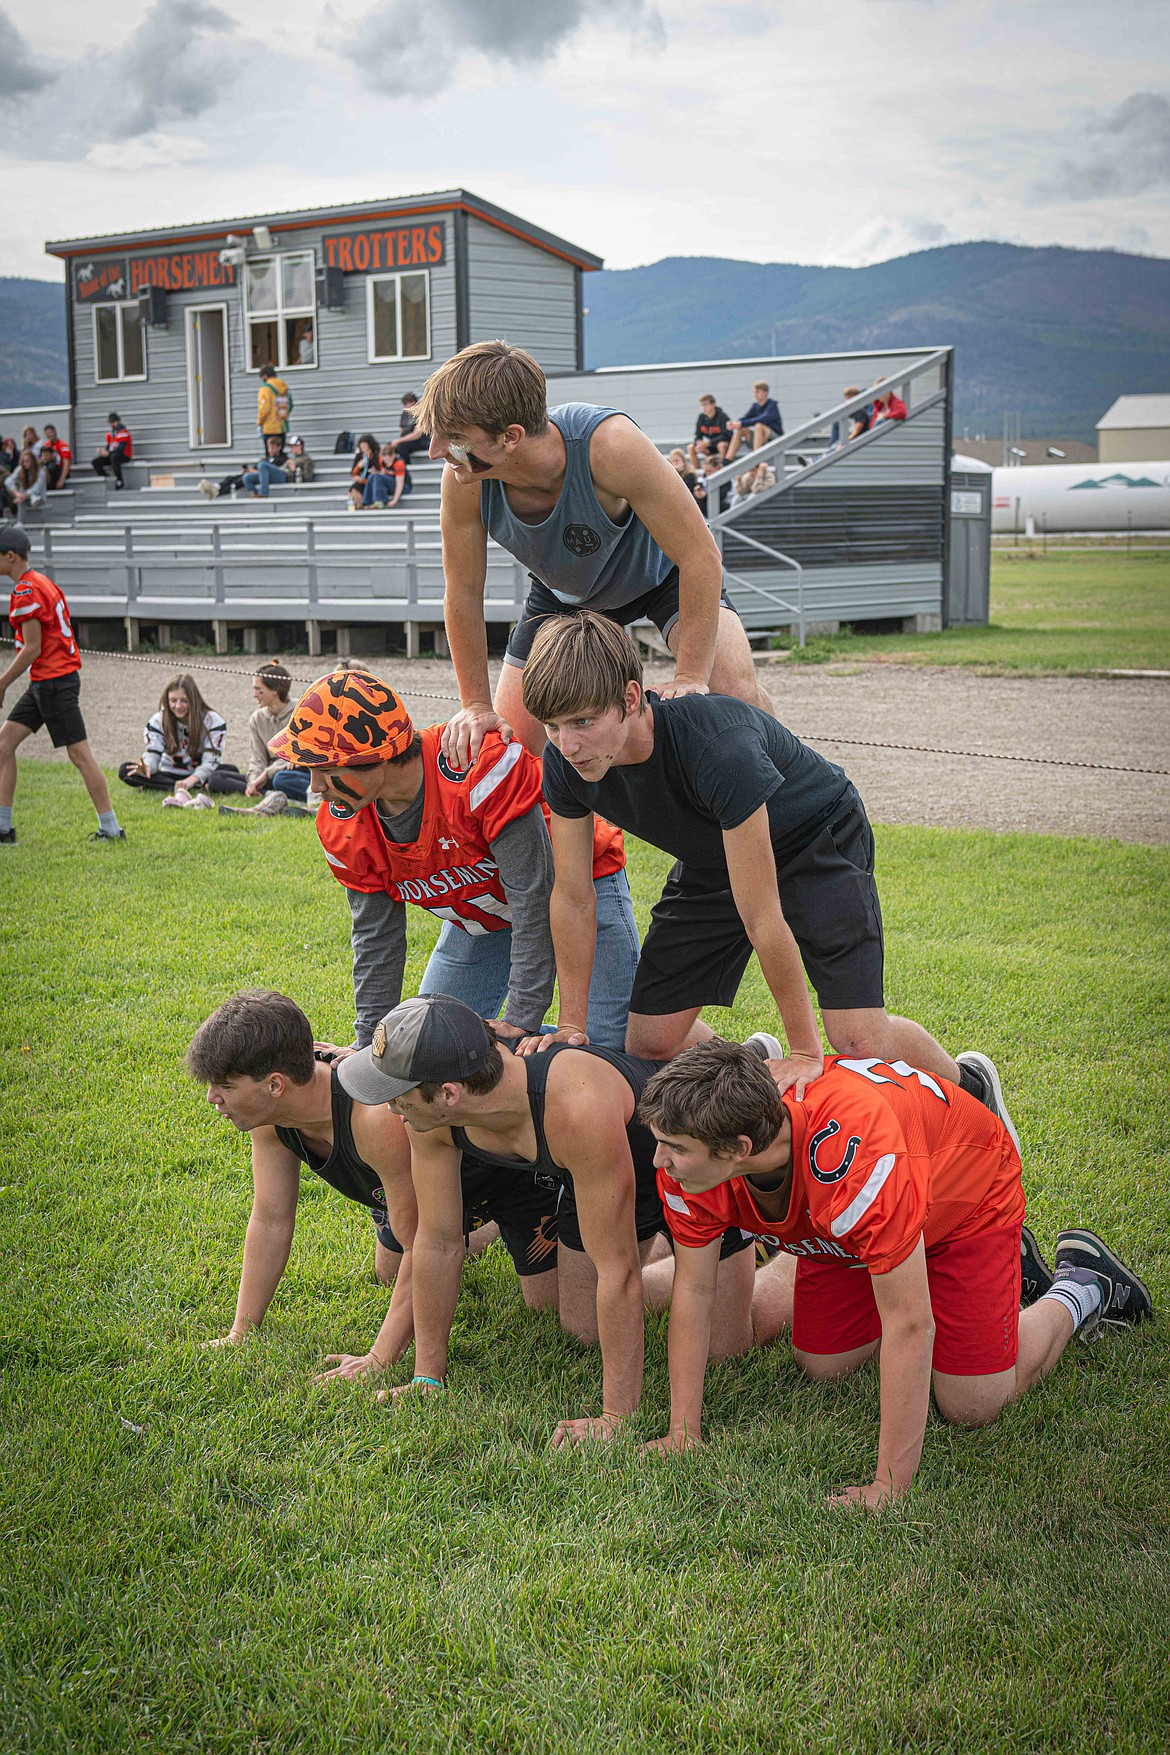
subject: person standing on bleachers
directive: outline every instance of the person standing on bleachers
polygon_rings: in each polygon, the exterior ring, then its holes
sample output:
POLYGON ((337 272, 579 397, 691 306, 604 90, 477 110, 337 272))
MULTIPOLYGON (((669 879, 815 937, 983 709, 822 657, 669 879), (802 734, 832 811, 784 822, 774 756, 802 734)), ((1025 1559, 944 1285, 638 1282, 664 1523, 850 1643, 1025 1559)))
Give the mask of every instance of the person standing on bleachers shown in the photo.
POLYGON ((132 435, 115 411, 108 415, 109 425, 104 448, 98 452, 92 461, 92 466, 97 474, 104 477, 108 470, 115 476, 115 489, 120 490, 124 488, 123 465, 132 459, 133 451, 132 435))
POLYGON ((264 440, 273 435, 278 436, 282 442, 288 431, 293 399, 286 382, 277 375, 275 364, 267 363, 260 368, 260 387, 258 392, 257 421, 259 430, 264 440))

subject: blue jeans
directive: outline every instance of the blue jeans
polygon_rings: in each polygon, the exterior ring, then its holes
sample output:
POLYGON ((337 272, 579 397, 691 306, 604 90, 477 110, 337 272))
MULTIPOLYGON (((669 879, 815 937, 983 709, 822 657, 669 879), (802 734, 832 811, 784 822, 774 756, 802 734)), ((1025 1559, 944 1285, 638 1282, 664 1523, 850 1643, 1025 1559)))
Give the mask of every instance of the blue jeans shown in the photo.
POLYGON ((260 462, 256 470, 247 472, 243 475, 241 485, 246 491, 250 492, 258 488, 261 497, 268 497, 269 487, 274 484, 283 485, 287 484, 287 477, 282 466, 265 461, 260 462))
MULTIPOLYGON (((597 944, 589 998, 588 1031, 591 1042, 610 1049, 624 1050, 629 1000, 639 955, 639 940, 625 869, 595 880, 597 907, 597 944)), ((460 999, 485 1019, 497 1016, 506 998, 510 971, 511 933, 505 930, 474 937, 451 922, 445 922, 429 961, 419 990, 421 994, 444 993, 460 999)))
MULTIPOLYGON (((363 493, 362 506, 367 507, 374 504, 388 504, 392 496, 394 483, 394 475, 379 471, 373 473, 367 478, 363 493)), ((407 475, 403 480, 401 499, 412 491, 412 483, 407 475)))
POLYGON ((306 769, 289 768, 280 770, 272 777, 271 786, 272 790, 284 792, 292 802, 305 803, 308 797, 311 775, 306 769))

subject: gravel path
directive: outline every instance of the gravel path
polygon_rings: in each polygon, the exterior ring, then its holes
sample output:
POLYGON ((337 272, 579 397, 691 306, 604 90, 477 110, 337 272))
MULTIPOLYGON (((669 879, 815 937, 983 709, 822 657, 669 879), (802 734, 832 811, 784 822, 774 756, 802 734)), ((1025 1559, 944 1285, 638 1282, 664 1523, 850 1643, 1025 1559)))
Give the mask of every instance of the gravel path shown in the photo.
MULTIPOLYGON (((982 677, 957 668, 931 669, 884 664, 807 668, 778 663, 759 667, 784 723, 846 769, 859 787, 872 817, 879 822, 1109 837, 1156 845, 1170 844, 1170 680, 982 677), (862 747, 834 739, 927 746, 1109 764, 1114 767, 1164 770, 1160 775, 1106 772, 862 747)), ((204 694, 229 723, 228 755, 246 766, 246 719, 253 706, 244 658, 145 664, 107 655, 85 659, 82 700, 92 745, 101 763, 111 765, 141 750, 141 731, 170 673, 191 667, 204 694)), ((371 659, 371 668, 393 680, 420 724, 448 717, 456 705, 450 664, 434 660, 371 659)), ((22 745, 21 758, 53 758, 46 737, 22 745)), ((303 657, 290 663, 294 676, 312 680, 316 662, 303 657)), ((647 673, 652 682, 670 673, 659 667, 647 673)))

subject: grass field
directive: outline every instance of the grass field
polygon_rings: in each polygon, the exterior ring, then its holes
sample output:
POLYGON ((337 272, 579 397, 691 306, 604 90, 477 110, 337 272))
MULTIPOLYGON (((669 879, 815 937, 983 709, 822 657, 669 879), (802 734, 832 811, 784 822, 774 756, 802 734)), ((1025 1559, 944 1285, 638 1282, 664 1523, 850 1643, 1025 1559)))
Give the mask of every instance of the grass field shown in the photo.
MULTIPOLYGON (((921 1018, 952 1048, 979 1045, 997 1057, 1023 1139, 1031 1221, 1048 1247, 1064 1223, 1096 1224, 1142 1269, 1164 1316, 1141 1332, 1071 1349, 1055 1376, 990 1430, 964 1435, 932 1421, 915 1491, 878 1520, 827 1509, 826 1490, 872 1471, 879 1415, 876 1376, 818 1389, 801 1382, 783 1348, 711 1370, 705 1452, 651 1466, 625 1441, 602 1453, 550 1454, 544 1444, 558 1417, 596 1408, 600 1364, 545 1320, 528 1318, 499 1250, 469 1265, 457 1319, 450 1395, 390 1418, 360 1385, 313 1385, 323 1354, 366 1346, 383 1312, 363 1216, 307 1177, 291 1264, 261 1337, 230 1353, 200 1350, 230 1324, 250 1186, 245 1145, 185 1077, 180 1058, 195 1024, 231 990, 262 981, 293 993, 321 1033, 345 1040, 351 1019, 347 909, 306 822, 237 823, 170 812, 118 790, 131 842, 90 848, 82 789, 63 765, 21 770, 17 844, 0 863, 5 980, 0 1238, 4 1262, 0 1748, 29 1751, 573 1751, 1162 1750, 1170 1717, 1165 1631, 1170 1621, 1170 1100, 1167 1083, 1170 856, 1141 846, 907 829, 878 831, 892 1006, 921 1018)), ((651 1323, 640 1437, 662 1430, 667 1404, 664 1324, 651 1323)), ((772 1017, 754 970, 725 1026, 736 1035, 772 1017)), ((632 868, 642 923, 666 862, 639 849, 632 868)), ((431 932, 413 909, 415 973, 431 932)))
POLYGON ((810 639, 803 653, 793 650, 792 658, 812 663, 852 658, 914 664, 971 665, 996 671, 1082 673, 1100 669, 1170 669, 1170 553, 1032 555, 1022 551, 996 551, 992 560, 989 626, 956 628, 929 635, 862 635, 849 632, 810 639))

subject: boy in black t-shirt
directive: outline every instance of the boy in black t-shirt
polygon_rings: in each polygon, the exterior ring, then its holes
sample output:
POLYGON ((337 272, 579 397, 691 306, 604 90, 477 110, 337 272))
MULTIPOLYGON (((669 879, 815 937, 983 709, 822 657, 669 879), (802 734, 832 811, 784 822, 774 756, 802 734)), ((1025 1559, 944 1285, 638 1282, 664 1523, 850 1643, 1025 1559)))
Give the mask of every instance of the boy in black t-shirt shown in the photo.
POLYGON ((721 463, 727 452, 732 435, 732 428, 728 417, 713 395, 705 394, 700 397, 700 408, 695 427, 694 437, 689 447, 689 460, 692 468, 697 472, 705 455, 716 455, 721 463))
POLYGON ((624 630, 594 613, 546 620, 524 674, 524 705, 546 727, 543 777, 556 865, 551 915, 560 997, 560 1026, 552 1039, 581 1041, 594 942, 590 854, 594 813, 677 857, 644 940, 631 998, 626 1052, 662 1061, 712 1033, 698 1018, 704 1004, 731 1005, 753 949, 781 1014, 788 1056, 771 1064, 781 1091, 794 1087, 797 1099, 823 1070, 823 1051, 804 971, 816 989, 826 1036, 837 1055, 910 1064, 962 1085, 1007 1122, 995 1070, 986 1056, 970 1054, 955 1062, 921 1026, 884 1010, 882 922, 873 869, 875 844, 862 801, 846 774, 761 711, 730 697, 695 695, 665 701, 644 692, 638 651, 624 630))

